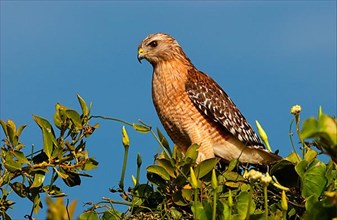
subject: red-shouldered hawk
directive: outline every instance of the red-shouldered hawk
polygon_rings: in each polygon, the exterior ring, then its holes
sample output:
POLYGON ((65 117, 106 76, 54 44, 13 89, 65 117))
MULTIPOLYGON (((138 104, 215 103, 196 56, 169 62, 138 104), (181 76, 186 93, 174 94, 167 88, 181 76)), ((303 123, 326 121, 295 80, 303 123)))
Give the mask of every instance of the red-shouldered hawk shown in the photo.
POLYGON ((282 158, 265 150, 265 148, 260 139, 253 130, 239 110, 220 86, 214 80, 204 73, 196 69, 175 39, 169 35, 162 33, 158 33, 147 36, 141 43, 138 48, 138 60, 146 59, 153 65, 152 92, 153 102, 159 117, 165 129, 172 140, 184 153, 191 144, 196 144, 200 145, 199 150, 198 162, 217 156, 226 160, 239 159, 239 162, 255 164, 266 164, 282 158))

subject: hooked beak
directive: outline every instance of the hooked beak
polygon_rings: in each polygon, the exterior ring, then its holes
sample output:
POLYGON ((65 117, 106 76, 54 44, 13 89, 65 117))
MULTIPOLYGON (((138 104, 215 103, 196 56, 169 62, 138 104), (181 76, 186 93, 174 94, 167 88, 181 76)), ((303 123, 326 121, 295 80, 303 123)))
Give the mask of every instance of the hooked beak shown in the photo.
POLYGON ((138 54, 137 58, 139 62, 140 64, 141 62, 141 60, 144 59, 145 54, 146 54, 143 49, 143 48, 140 47, 138 50, 138 54))

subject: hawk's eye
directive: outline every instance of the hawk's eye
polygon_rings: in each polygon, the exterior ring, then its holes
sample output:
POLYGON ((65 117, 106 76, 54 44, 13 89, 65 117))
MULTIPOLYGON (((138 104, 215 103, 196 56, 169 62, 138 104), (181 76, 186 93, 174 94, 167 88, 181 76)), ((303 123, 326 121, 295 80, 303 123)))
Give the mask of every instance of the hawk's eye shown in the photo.
POLYGON ((152 47, 156 47, 158 45, 157 41, 153 40, 155 41, 151 41, 148 45, 152 47))

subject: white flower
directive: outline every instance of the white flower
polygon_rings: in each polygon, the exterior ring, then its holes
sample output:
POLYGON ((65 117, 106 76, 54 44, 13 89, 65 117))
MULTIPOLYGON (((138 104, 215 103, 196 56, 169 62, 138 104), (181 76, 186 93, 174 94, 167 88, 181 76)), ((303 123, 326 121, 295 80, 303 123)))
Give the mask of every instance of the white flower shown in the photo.
POLYGON ((290 112, 292 113, 290 114, 298 115, 301 111, 302 110, 300 105, 295 105, 293 107, 292 105, 290 112))

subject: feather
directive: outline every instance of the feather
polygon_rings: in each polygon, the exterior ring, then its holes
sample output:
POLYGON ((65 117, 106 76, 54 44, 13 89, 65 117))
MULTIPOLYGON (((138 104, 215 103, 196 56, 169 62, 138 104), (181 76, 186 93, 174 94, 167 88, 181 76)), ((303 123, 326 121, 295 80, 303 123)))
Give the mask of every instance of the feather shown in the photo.
POLYGON ((221 126, 228 131, 234 136, 244 143, 247 147, 251 147, 261 149, 265 149, 265 147, 259 138, 245 118, 240 111, 229 97, 215 81, 210 77, 204 73, 199 71, 195 68, 191 68, 188 72, 188 77, 185 84, 185 88, 188 95, 191 100, 201 113, 207 115, 211 119, 216 122, 221 126))

